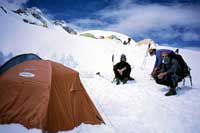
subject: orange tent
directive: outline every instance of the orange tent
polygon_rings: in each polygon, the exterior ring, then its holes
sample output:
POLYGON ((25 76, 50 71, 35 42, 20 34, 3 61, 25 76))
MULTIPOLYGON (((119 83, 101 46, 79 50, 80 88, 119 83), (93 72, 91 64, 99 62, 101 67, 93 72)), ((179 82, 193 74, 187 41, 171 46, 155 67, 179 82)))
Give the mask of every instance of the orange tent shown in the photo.
POLYGON ((39 128, 43 130, 43 131, 54 132, 72 129, 82 123, 91 124, 99 124, 104 122, 88 95, 81 82, 79 78, 78 72, 64 66, 64 65, 47 60, 31 60, 20 63, 10 68, 6 71, 0 74, 0 124, 13 123, 19 123, 29 128, 39 128))

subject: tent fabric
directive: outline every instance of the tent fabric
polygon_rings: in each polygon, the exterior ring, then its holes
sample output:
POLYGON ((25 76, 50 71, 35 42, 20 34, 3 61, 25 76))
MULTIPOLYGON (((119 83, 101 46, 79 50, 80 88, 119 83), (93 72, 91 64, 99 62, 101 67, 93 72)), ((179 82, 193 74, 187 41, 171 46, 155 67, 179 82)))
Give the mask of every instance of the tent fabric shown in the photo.
POLYGON ((41 60, 41 58, 37 55, 30 53, 28 54, 24 54, 16 56, 5 63, 0 68, 0 74, 6 71, 10 68, 16 65, 25 61, 34 60, 41 60))
POLYGON ((82 33, 84 34, 80 34, 80 36, 90 37, 91 38, 95 38, 96 40, 96 38, 93 34, 89 33, 82 33))
POLYGON ((156 43, 151 39, 144 39, 142 40, 138 42, 137 42, 136 46, 147 45, 149 45, 149 43, 151 48, 156 48, 156 43))
POLYGON ((107 39, 111 39, 116 40, 122 43, 122 40, 115 35, 112 35, 104 37, 107 39))
POLYGON ((0 124, 16 123, 20 123, 28 128, 39 128, 44 131, 53 132, 68 130, 70 130, 82 123, 91 124, 100 124, 104 122, 101 116, 92 102, 89 96, 83 86, 81 82, 79 77, 79 73, 58 63, 47 60, 34 60, 21 63, 11 68, 4 73, 0 75, 0 124), (33 74, 30 77, 25 75, 19 75, 24 72, 33 74))

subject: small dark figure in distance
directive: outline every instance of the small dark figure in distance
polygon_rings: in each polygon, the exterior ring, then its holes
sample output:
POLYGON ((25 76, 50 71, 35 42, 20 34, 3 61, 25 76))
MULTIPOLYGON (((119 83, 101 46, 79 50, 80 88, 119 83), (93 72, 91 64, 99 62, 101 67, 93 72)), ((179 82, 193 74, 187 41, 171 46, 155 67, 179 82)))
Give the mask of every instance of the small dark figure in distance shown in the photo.
POLYGON ((125 45, 130 44, 131 38, 128 38, 128 39, 127 43, 125 40, 123 43, 125 45))

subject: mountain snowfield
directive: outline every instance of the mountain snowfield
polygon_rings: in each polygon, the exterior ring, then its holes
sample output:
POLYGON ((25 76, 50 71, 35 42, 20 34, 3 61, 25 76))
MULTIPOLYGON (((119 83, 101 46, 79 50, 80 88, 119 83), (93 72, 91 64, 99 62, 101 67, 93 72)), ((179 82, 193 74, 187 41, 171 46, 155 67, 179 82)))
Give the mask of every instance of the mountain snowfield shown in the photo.
MULTIPOLYGON (((136 42, 132 40, 130 45, 123 45, 118 41, 107 39, 94 39, 76 35, 69 34, 60 27, 58 26, 52 25, 47 28, 25 23, 21 20, 21 16, 11 12, 5 13, 0 10, 0 40, 1 64, 13 56, 26 53, 33 53, 37 54, 42 58, 56 61, 76 70, 80 73, 81 81, 104 120, 106 124, 96 125, 83 124, 69 131, 61 131, 59 132, 75 133, 73 132, 86 133, 171 133, 200 133, 200 101, 200 78, 199 63, 200 52, 186 49, 180 49, 180 53, 192 69, 191 73, 193 78, 193 85, 191 88, 189 79, 186 79, 186 84, 184 87, 182 82, 178 84, 181 88, 177 89, 177 95, 168 97, 163 95, 168 91, 167 87, 156 84, 149 75, 154 65, 155 57, 145 56, 147 48, 147 45, 135 46, 136 42), (116 85, 110 81, 114 78, 112 56, 114 53, 114 63, 118 62, 121 54, 126 54, 127 60, 132 67, 131 76, 137 80, 129 82, 125 84, 116 85), (99 71, 101 75, 95 75, 99 71), (147 62, 144 66, 143 62, 147 62)), ((0 125, 0 132, 5 133, 41 133, 41 129, 28 129, 22 125, 14 123, 10 124, 0 125)), ((109 35, 114 34, 124 41, 127 40, 128 36, 115 32, 109 31, 92 30, 94 31, 86 31, 92 33, 98 37, 102 35, 106 36, 109 35)), ((157 45, 157 48, 167 48, 175 50, 176 48, 157 45)))

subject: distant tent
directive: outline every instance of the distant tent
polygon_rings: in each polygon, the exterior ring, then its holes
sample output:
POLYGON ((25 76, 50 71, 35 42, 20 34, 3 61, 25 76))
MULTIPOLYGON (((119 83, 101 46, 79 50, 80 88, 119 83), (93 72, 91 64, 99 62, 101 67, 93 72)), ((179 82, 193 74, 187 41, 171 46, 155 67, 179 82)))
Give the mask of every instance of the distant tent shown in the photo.
POLYGON ((120 39, 115 35, 110 35, 105 38, 109 39, 120 39))
POLYGON ((120 38, 119 39, 116 35, 112 35, 112 39, 118 40, 122 42, 120 38))
POLYGON ((121 39, 119 38, 115 35, 111 35, 106 37, 108 39, 112 39, 118 41, 122 43, 121 39))
POLYGON ((110 36, 106 36, 107 39, 113 39, 113 35, 108 35, 110 36))
POLYGON ((142 40, 137 42, 136 46, 147 45, 151 44, 150 45, 151 48, 156 48, 156 43, 151 39, 144 39, 142 40))
POLYGON ((96 40, 96 38, 93 34, 89 33, 82 33, 84 34, 80 34, 80 36, 90 37, 91 38, 95 38, 96 40))
POLYGON ((104 36, 100 36, 100 37, 97 38, 99 39, 104 39, 105 37, 104 36))
MULTIPOLYGON (((66 67, 63 65, 52 61, 46 60, 32 60, 28 61, 25 61, 11 67, 6 71, 0 75, 0 124, 16 123, 20 123, 28 128, 39 128, 43 130, 43 131, 54 132, 66 130, 70 130, 82 123, 91 124, 99 124, 104 122, 101 116, 98 112, 91 100, 89 96, 83 86, 80 80, 78 72, 66 67)), ((14 61, 19 58, 23 58, 23 55, 12 59, 14 61)))

